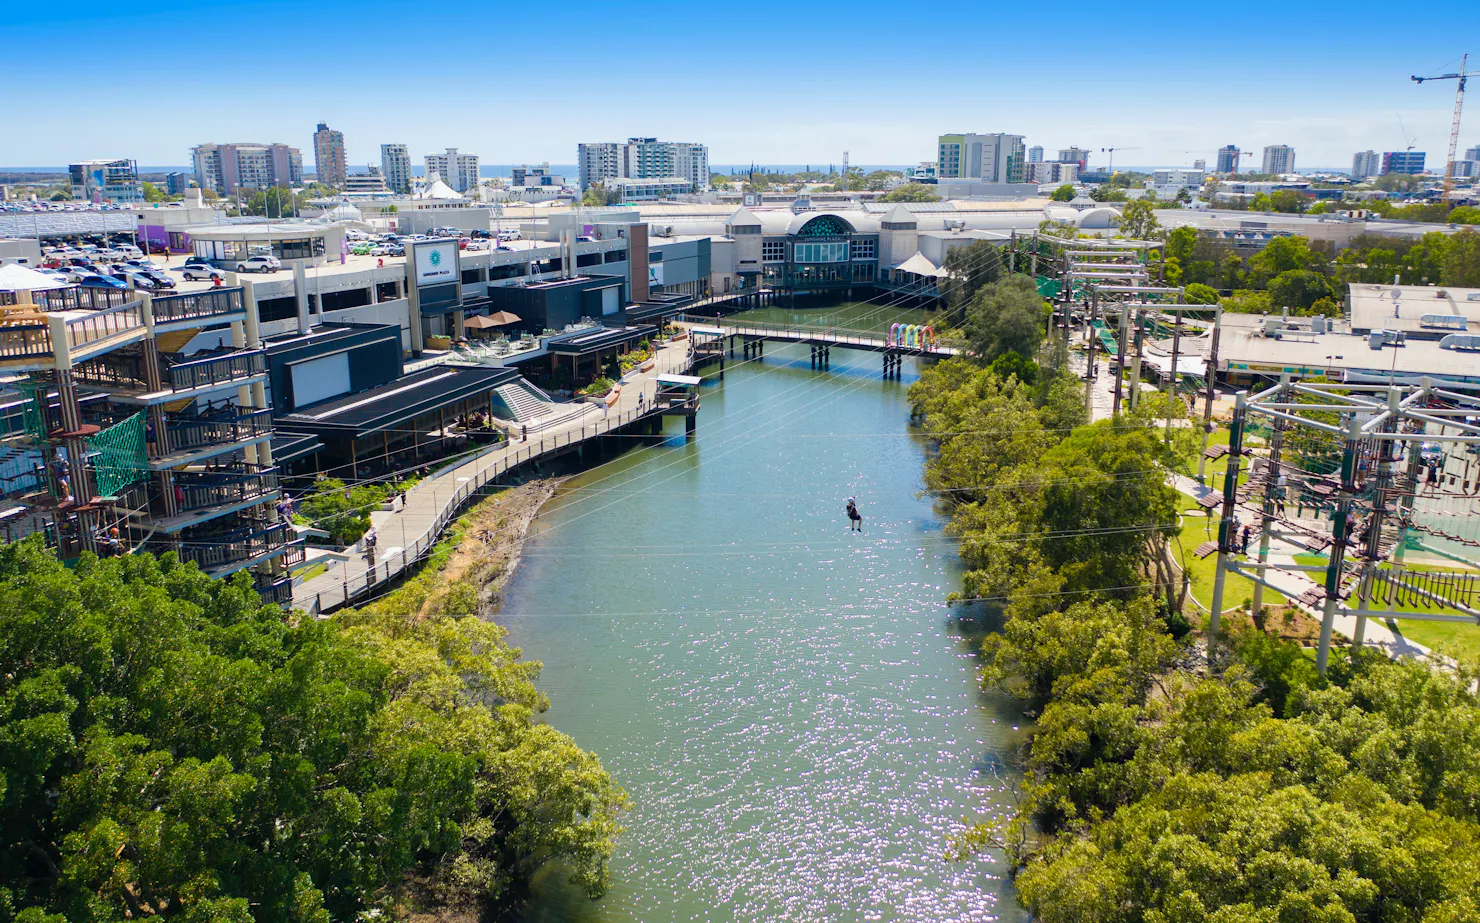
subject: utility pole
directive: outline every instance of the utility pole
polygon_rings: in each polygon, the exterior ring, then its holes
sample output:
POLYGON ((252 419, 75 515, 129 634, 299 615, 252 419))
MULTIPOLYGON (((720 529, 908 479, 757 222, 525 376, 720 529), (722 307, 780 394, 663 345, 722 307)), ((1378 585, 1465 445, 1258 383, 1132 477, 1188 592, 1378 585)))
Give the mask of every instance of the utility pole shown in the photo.
POLYGON ((1242 451, 1242 441, 1248 395, 1247 391, 1240 391, 1236 397, 1235 413, 1230 428, 1230 448, 1224 486, 1222 508, 1218 537, 1218 548, 1208 633, 1208 655, 1210 667, 1214 661, 1213 652, 1219 631, 1228 564, 1228 557, 1232 552, 1232 535, 1242 451))
POLYGON ((1322 620, 1316 658, 1317 669, 1322 675, 1326 673, 1335 618, 1340 601, 1340 590, 1354 498, 1356 490, 1356 477, 1361 435, 1361 424, 1354 412, 1347 421, 1341 469, 1341 481, 1336 500, 1336 511, 1333 520, 1331 549, 1325 577, 1325 596, 1322 609, 1322 620))
MULTIPOLYGON (((1214 328, 1212 332, 1207 366, 1205 374, 1205 388, 1206 398, 1204 410, 1202 448, 1206 451, 1212 429, 1212 409, 1216 390, 1215 383, 1217 364, 1217 353, 1221 331, 1221 301, 1215 308, 1214 328)), ((1198 483, 1205 483, 1206 455, 1199 455, 1198 483)))

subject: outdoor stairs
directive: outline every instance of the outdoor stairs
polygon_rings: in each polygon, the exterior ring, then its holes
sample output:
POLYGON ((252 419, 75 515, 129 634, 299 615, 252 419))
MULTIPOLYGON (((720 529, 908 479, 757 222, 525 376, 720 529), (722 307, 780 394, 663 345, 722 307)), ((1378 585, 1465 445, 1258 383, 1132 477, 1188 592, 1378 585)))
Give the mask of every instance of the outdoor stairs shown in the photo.
POLYGON ((567 403, 555 401, 539 388, 526 382, 517 382, 497 387, 496 391, 509 407, 514 416, 514 422, 533 430, 543 428, 584 414, 592 405, 585 403, 567 403))

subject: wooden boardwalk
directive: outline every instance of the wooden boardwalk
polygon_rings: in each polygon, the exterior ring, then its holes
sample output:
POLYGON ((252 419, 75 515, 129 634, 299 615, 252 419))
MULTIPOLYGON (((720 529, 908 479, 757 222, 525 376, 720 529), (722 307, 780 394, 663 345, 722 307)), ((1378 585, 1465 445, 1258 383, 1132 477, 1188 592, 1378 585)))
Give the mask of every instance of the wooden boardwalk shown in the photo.
POLYGON ((739 323, 720 318, 689 315, 681 319, 698 334, 725 338, 738 337, 749 341, 764 340, 805 344, 817 346, 846 348, 903 355, 944 357, 956 356, 962 352, 958 347, 945 345, 907 346, 891 344, 885 335, 877 332, 805 325, 739 323))
POLYGON ((661 347, 655 354, 655 369, 626 377, 618 401, 604 412, 593 404, 590 411, 552 425, 536 437, 533 433, 527 442, 513 441, 492 447, 474 457, 420 481, 407 492, 405 506, 388 514, 376 524, 378 547, 373 560, 351 548, 349 561, 335 560, 326 571, 294 587, 293 607, 315 614, 325 613, 372 594, 377 587, 402 575, 430 553, 446 527, 478 491, 519 466, 563 454, 587 441, 646 419, 656 419, 672 411, 654 406, 656 376, 688 370, 691 364, 689 339, 661 347))

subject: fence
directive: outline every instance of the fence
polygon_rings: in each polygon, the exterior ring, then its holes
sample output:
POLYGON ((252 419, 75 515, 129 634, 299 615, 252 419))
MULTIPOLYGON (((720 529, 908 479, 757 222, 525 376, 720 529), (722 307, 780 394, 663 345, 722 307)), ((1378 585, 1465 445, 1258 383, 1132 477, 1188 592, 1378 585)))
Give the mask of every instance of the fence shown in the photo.
POLYGON ((244 306, 241 288, 222 288, 199 292, 156 296, 151 301, 151 309, 155 323, 166 323, 216 317, 243 312, 244 306))
POLYGON ((236 379, 263 373, 266 369, 266 353, 260 351, 236 352, 228 355, 208 358, 175 364, 168 368, 168 377, 173 390, 182 391, 204 386, 230 382, 236 379))
MULTIPOLYGON (((442 532, 474 495, 513 469, 561 450, 622 428, 640 419, 663 415, 662 411, 651 406, 644 406, 541 438, 490 462, 442 495, 435 486, 431 488, 437 512, 431 525, 397 552, 387 554, 384 560, 367 563, 363 571, 356 576, 341 578, 339 587, 327 591, 311 592, 300 586, 294 604, 316 614, 345 605, 380 584, 400 576, 428 556, 436 545, 442 532)), ((412 491, 424 496, 428 488, 421 486, 412 491)), ((687 368, 687 359, 678 367, 687 368)))
MULTIPOLYGON (((724 334, 782 339, 803 343, 811 342, 878 350, 889 346, 886 332, 811 325, 769 324, 740 324, 727 322, 710 317, 684 315, 679 319, 685 323, 722 330, 724 334)), ((899 351, 953 355, 958 351, 954 347, 935 345, 929 347, 888 347, 899 351)))

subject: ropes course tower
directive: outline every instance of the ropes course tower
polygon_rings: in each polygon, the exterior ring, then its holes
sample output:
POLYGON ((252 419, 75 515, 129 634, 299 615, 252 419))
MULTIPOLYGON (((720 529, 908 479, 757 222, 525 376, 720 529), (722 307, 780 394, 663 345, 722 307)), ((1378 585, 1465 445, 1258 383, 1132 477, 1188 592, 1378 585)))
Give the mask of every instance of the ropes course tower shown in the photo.
POLYGON ((1217 563, 1209 628, 1210 658, 1217 639, 1228 573, 1254 581, 1252 612, 1259 613, 1265 589, 1291 596, 1291 581, 1309 573, 1312 584, 1298 594, 1298 602, 1321 615, 1316 666, 1325 673, 1337 619, 1343 619, 1355 648, 1363 646, 1370 619, 1480 623, 1480 474, 1471 482, 1467 455, 1480 445, 1480 393, 1440 386, 1427 377, 1416 384, 1293 383, 1287 373, 1276 386, 1257 394, 1239 392, 1230 431, 1229 460, 1222 493, 1217 563), (1326 564, 1270 563, 1273 540, 1297 547, 1304 554, 1329 555, 1326 564), (1408 550, 1467 566, 1470 570, 1448 570, 1403 562, 1408 550), (1258 550, 1240 549, 1237 532, 1240 513, 1258 533, 1258 550), (1257 454, 1249 448, 1253 437, 1263 437, 1266 448, 1257 454))

